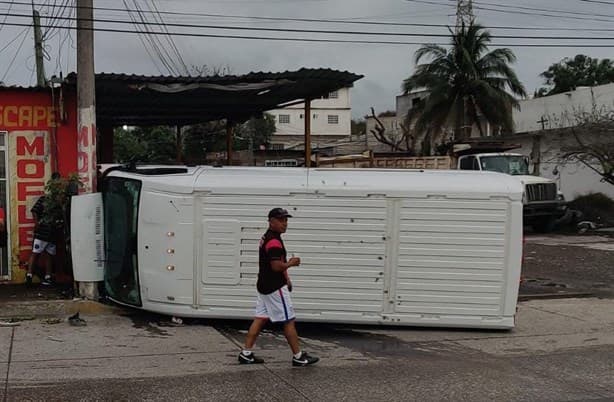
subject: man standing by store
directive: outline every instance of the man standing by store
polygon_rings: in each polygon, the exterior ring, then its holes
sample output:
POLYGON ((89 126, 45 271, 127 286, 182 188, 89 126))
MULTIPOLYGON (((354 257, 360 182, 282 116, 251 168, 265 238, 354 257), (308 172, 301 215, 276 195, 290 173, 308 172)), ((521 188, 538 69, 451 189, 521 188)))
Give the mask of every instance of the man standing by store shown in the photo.
MULTIPOLYGON (((46 207, 46 200, 51 194, 47 194, 40 197, 31 209, 31 212, 35 220, 34 236, 32 252, 28 262, 28 270, 26 276, 26 285, 32 285, 34 267, 38 262, 41 255, 46 252, 45 267, 45 274, 40 284, 48 286, 53 284, 52 274, 53 270, 53 261, 55 258, 57 250, 56 245, 56 240, 58 229, 53 214, 46 207)), ((53 172, 50 182, 60 179, 60 174, 53 172)))
POLYGON ((288 287, 289 283, 287 269, 300 265, 300 258, 294 257, 286 260, 286 251, 280 235, 287 231, 288 220, 291 216, 284 208, 274 208, 268 213, 269 228, 260 240, 259 251, 259 270, 257 284, 258 295, 254 321, 252 322, 247 335, 244 349, 240 352, 238 359, 240 364, 257 364, 264 363, 263 359, 255 356, 252 350, 259 334, 269 320, 274 323, 283 323, 284 329, 284 334, 293 354, 292 362, 293 366, 305 366, 317 363, 320 359, 300 350, 298 336, 295 325, 295 315, 288 287))

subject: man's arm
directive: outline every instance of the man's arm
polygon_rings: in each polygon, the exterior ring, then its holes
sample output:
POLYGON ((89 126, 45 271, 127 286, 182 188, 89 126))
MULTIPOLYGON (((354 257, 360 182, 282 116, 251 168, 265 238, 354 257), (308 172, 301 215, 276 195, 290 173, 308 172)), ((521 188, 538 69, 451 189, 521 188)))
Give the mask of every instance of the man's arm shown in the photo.
POLYGON ((271 263, 271 268, 276 272, 284 272, 288 270, 289 268, 300 265, 300 258, 296 257, 292 257, 286 262, 284 262, 280 260, 272 260, 271 263))

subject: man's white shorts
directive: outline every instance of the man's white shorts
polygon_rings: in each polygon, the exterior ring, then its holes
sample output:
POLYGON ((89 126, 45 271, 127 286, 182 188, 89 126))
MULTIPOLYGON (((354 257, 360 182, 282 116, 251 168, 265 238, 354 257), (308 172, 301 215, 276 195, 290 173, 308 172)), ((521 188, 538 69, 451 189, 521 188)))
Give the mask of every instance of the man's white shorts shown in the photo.
POLYGON ((283 286, 282 288, 270 294, 266 295, 258 293, 255 315, 258 318, 267 318, 272 322, 285 322, 295 319, 295 314, 289 292, 287 286, 283 286))
POLYGON ((37 239, 34 239, 32 252, 36 254, 40 254, 44 251, 51 255, 56 255, 56 245, 53 243, 37 239))

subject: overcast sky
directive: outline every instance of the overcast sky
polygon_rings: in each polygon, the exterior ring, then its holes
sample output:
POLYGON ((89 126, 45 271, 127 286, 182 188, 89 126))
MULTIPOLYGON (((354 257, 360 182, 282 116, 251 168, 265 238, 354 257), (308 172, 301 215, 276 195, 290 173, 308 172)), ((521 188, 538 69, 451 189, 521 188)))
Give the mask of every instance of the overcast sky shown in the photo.
MULTIPOLYGON (((353 117, 366 115, 372 105, 378 113, 393 108, 403 80, 414 71, 413 56, 420 43, 447 43, 446 37, 366 35, 247 31, 169 27, 170 32, 269 37, 414 42, 418 45, 287 42, 278 41, 176 36, 172 39, 186 66, 229 67, 233 75, 255 71, 275 71, 294 70, 304 67, 346 70, 366 76, 352 90, 353 117)), ((95 10, 95 19, 129 20, 125 4, 132 9, 152 10, 155 4, 166 23, 245 27, 374 32, 393 32, 411 34, 447 34, 447 29, 443 25, 455 25, 455 0, 155 0, 94 0, 94 7, 118 10, 95 10), (421 23, 442 25, 437 27, 349 24, 215 17, 202 14, 262 17, 295 18, 396 23, 421 23)), ((580 53, 599 58, 614 57, 614 0, 485 0, 474 2, 474 12, 479 23, 491 27, 493 35, 530 36, 550 36, 558 39, 495 38, 492 46, 505 45, 512 48, 518 59, 514 67, 529 93, 542 84, 539 74, 551 64, 580 53), (574 47, 518 47, 522 44, 574 44, 574 47), (556 28, 561 30, 502 29, 494 27, 556 28), (578 40, 560 38, 572 36, 593 38, 578 40), (583 47, 600 44, 609 46, 598 48, 583 47)), ((130 33, 95 32, 95 71, 159 75, 170 74, 146 38, 130 33), (148 45, 149 55, 142 41, 148 45)), ((0 80, 9 85, 31 85, 35 83, 32 28, 3 25, 0 35, 0 80)), ((46 70, 47 76, 75 71, 74 31, 69 37, 68 31, 55 29, 48 32, 46 70)), ((32 12, 25 0, 18 0, 11 6, 9 1, 0 1, 0 25, 10 7, 10 14, 27 14, 32 12)), ((58 15, 69 16, 68 10, 49 7, 39 7, 43 16, 58 15)), ((97 23, 96 27, 134 30, 130 24, 97 23)), ((26 19, 11 15, 5 17, 7 23, 30 23, 26 19)), ((159 37, 165 51, 172 55, 176 54, 165 37, 159 37)), ((41 4, 61 4, 65 1, 37 0, 41 4)), ((148 21, 156 21, 156 14, 144 14, 148 21)), ((175 68, 182 68, 178 57, 173 57, 175 68)))

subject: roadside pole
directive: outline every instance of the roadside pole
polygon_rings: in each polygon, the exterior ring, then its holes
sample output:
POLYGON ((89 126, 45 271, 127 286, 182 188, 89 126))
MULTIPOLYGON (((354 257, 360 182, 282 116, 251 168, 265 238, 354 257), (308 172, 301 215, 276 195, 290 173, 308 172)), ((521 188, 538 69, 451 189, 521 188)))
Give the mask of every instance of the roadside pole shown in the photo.
MULTIPOLYGON (((93 0, 77 0, 77 78, 78 130, 77 149, 78 159, 77 164, 79 176, 84 185, 82 192, 89 193, 96 191, 96 125, 95 102, 95 85, 93 25, 93 0)), ((92 300, 98 300, 97 282, 79 282, 78 287, 80 295, 92 300)))

